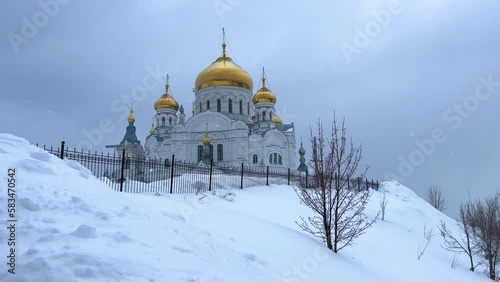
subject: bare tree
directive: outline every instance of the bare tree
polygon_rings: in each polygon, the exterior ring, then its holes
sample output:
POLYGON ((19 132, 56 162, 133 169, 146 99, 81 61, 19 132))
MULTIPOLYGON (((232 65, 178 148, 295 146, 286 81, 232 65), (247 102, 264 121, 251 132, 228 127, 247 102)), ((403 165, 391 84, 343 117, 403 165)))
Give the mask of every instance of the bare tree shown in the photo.
POLYGON ((350 186, 350 180, 357 176, 365 177, 367 167, 361 174, 357 174, 361 159, 361 147, 354 147, 352 140, 348 141, 344 118, 340 128, 334 116, 330 141, 325 138, 322 122, 317 122, 318 130, 316 137, 311 127, 311 140, 313 149, 312 160, 311 160, 316 188, 298 187, 296 191, 302 203, 311 209, 315 215, 307 218, 301 217, 298 226, 303 230, 322 240, 328 248, 336 253, 345 247, 351 245, 355 239, 364 234, 365 230, 372 226, 378 216, 373 219, 369 219, 364 212, 371 195, 369 190, 358 191, 350 186))
POLYGON ((389 200, 386 196, 386 192, 384 189, 383 196, 380 200, 380 204, 382 220, 385 220, 385 213, 386 207, 389 201, 389 200))
POLYGON ((427 200, 433 207, 442 212, 446 209, 446 206, 444 197, 440 189, 437 185, 433 184, 428 187, 427 192, 427 200))
POLYGON ((476 265, 473 258, 474 254, 472 238, 472 229, 470 221, 471 219, 471 207, 472 209, 470 202, 465 204, 461 204, 459 217, 456 221, 456 223, 459 228, 459 234, 453 234, 446 226, 445 222, 441 221, 439 228, 441 235, 444 239, 444 245, 442 245, 443 248, 449 251, 457 253, 466 253, 469 258, 470 264, 470 270, 474 272, 476 265))
POLYGON ((471 215, 470 219, 472 230, 475 238, 475 244, 480 252, 480 256, 486 261, 486 265, 488 265, 488 275, 491 280, 499 280, 499 277, 496 266, 500 264, 500 192, 498 192, 493 196, 485 199, 484 204, 481 200, 476 200, 471 209, 471 215))

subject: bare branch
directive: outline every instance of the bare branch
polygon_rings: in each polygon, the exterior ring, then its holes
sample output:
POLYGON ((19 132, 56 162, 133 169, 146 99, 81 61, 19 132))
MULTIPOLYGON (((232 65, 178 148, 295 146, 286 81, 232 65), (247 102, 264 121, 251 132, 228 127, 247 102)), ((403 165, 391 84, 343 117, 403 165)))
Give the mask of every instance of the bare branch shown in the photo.
POLYGON ((380 205, 381 211, 382 220, 385 220, 385 212, 387 205, 389 201, 390 200, 386 197, 386 193, 384 189, 383 196, 380 201, 380 205))
POLYGON ((433 237, 435 236, 434 231, 434 229, 426 230, 426 226, 424 224, 424 237, 426 240, 425 244, 423 248, 421 248, 422 244, 419 244, 419 246, 417 252, 417 257, 419 261, 421 257, 422 257, 426 250, 432 238, 433 237))

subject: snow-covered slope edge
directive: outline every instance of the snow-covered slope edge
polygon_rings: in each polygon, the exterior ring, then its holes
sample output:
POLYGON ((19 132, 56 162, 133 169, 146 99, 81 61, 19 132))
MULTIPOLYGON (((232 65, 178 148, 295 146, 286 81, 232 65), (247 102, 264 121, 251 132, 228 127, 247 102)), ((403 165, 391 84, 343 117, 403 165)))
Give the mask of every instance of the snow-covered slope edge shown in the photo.
MULTIPOLYGON (((389 199, 385 221, 379 221, 351 247, 345 249, 339 254, 332 254, 315 239, 300 231, 295 223, 299 215, 308 216, 309 210, 300 204, 291 186, 257 187, 231 191, 235 196, 233 202, 219 198, 228 190, 219 190, 216 195, 173 195, 131 194, 114 192, 91 175, 89 171, 73 161, 61 160, 29 144, 26 140, 7 134, 0 134, 0 216, 0 281, 231 281, 468 281, 490 281, 481 274, 468 272, 466 257, 461 257, 459 266, 455 269, 450 268, 453 255, 440 248, 442 240, 437 231, 421 260, 417 259, 418 244, 424 244, 423 228, 435 228, 440 220, 446 220, 452 227, 453 221, 433 208, 407 188, 395 182, 388 182, 383 185, 389 199), (7 225, 6 221, 7 195, 7 168, 15 168, 17 185, 16 210, 16 275, 7 272, 7 225)), ((379 198, 383 195, 380 191, 374 193, 367 211, 372 217, 379 211, 379 198)))

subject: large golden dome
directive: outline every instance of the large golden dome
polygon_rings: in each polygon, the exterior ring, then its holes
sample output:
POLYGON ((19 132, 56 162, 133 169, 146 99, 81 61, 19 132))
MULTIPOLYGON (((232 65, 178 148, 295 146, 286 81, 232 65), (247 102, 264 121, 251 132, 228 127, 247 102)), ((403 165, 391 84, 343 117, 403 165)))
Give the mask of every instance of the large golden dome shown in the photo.
POLYGON ((154 106, 155 110, 164 109, 172 109, 176 111, 180 108, 178 104, 175 100, 168 92, 169 89, 168 78, 167 81, 165 88, 166 89, 165 94, 164 94, 155 102, 154 106))
POLYGON ((265 78, 263 74, 262 82, 262 86, 253 97, 253 103, 255 104, 265 102, 269 102, 275 104, 277 100, 276 96, 266 87, 265 82, 265 78))
POLYGON ((222 48, 223 46, 223 51, 222 55, 198 75, 195 84, 196 91, 209 87, 222 86, 232 86, 245 88, 251 91, 253 90, 253 81, 250 75, 230 58, 226 53, 226 45, 223 41, 222 48))

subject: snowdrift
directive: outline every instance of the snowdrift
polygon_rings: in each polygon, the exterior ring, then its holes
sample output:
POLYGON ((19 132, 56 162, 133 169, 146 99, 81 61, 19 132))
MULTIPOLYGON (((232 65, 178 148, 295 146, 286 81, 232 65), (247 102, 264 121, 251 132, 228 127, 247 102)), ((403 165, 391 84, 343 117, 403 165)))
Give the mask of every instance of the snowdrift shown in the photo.
POLYGON ((379 221, 351 246, 334 255, 314 238, 300 231, 295 222, 300 217, 310 215, 309 210, 300 204, 292 186, 280 185, 247 188, 242 190, 219 190, 201 195, 137 194, 115 192, 74 161, 61 160, 30 144, 24 139, 7 134, 0 134, 0 213, 2 217, 0 232, 0 281, 185 281, 193 282, 276 281, 409 281, 471 282, 490 281, 481 273, 471 273, 468 269, 466 256, 461 256, 455 269, 450 267, 454 255, 441 248, 442 239, 439 235, 436 227, 442 219, 454 228, 454 221, 431 207, 410 190, 396 182, 385 182, 379 192, 375 191, 366 212, 373 217, 379 210, 379 200, 384 189, 389 200, 386 212, 386 221, 379 221), (7 221, 7 168, 15 168, 16 172, 16 255, 15 274, 8 273, 9 233, 7 221), (425 245, 424 226, 428 229, 434 228, 436 234, 421 258, 416 258, 419 245, 425 245))

